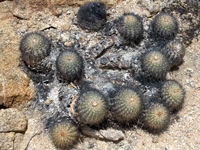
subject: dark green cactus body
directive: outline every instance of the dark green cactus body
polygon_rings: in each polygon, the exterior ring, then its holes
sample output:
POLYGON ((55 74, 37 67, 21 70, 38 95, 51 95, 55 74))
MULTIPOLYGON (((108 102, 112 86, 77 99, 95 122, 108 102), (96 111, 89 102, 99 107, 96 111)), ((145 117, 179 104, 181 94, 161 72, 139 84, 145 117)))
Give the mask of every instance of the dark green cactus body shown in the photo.
POLYGON ((150 107, 149 105, 145 110, 143 116, 144 114, 144 119, 145 127, 149 129, 150 131, 157 132, 161 131, 167 128, 169 123, 170 116, 170 112, 169 110, 164 104, 160 103, 152 103, 154 102, 150 103, 150 107))
POLYGON ((107 113, 107 102, 105 98, 101 93, 96 90, 92 89, 85 91, 81 93, 80 97, 77 99, 75 109, 77 113, 81 123, 86 124, 96 124, 102 121, 107 113))
POLYGON ((83 60, 82 58, 76 51, 72 50, 68 50, 61 52, 61 53, 58 57, 56 61, 56 63, 57 69, 61 77, 62 78, 68 81, 68 82, 72 82, 76 79, 80 78, 82 76, 83 64, 83 60))
POLYGON ((159 51, 153 50, 154 51, 149 51, 144 54, 144 56, 142 56, 142 61, 141 59, 142 66, 141 66, 143 71, 145 72, 145 75, 151 79, 160 80, 165 79, 166 75, 166 74, 169 70, 170 69, 170 65, 167 59, 164 54, 159 51))
POLYGON ((49 133, 50 137, 52 141, 55 146, 56 147, 60 149, 65 149, 71 147, 76 141, 79 135, 78 127, 77 127, 73 121, 68 119, 65 119, 60 122, 54 122, 51 126, 49 133))
POLYGON ((178 24, 176 18, 169 14, 165 13, 161 13, 157 15, 156 15, 152 23, 151 27, 155 37, 156 35, 158 38, 162 38, 165 39, 170 40, 174 39, 178 31, 178 24))
POLYGON ((182 104, 184 100, 185 94, 184 90, 181 84, 180 85, 177 81, 173 80, 169 80, 165 81, 162 85, 160 90, 162 99, 168 106, 170 109, 171 110, 175 110, 179 108, 182 104))
POLYGON ((48 39, 42 35, 38 33, 28 33, 28 34, 24 36, 24 37, 21 41, 20 45, 20 49, 22 58, 27 64, 30 67, 37 70, 37 69, 41 68, 41 62, 45 57, 49 56, 50 52, 50 49, 51 45, 48 39))
POLYGON ((142 18, 141 18, 137 15, 136 15, 133 13, 125 13, 124 15, 119 18, 118 23, 118 30, 123 38, 128 41, 131 42, 135 43, 136 41, 136 43, 142 38, 143 32, 143 27, 142 18))
POLYGON ((171 64, 171 67, 177 66, 181 64, 182 61, 183 63, 183 58, 185 54, 185 48, 183 44, 177 41, 172 41, 168 43, 162 50, 163 53, 166 54, 166 55, 168 59, 171 64))
POLYGON ((136 119, 140 115, 142 108, 142 99, 140 94, 134 89, 127 87, 121 87, 115 94, 114 98, 111 101, 111 112, 116 120, 122 122, 130 121, 136 119))

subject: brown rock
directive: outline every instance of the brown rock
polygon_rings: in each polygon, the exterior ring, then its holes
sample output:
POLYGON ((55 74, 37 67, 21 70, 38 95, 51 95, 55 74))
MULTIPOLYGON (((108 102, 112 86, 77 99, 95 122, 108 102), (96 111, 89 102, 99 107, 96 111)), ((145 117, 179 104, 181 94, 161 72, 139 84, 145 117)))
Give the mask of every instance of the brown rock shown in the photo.
POLYGON ((48 7, 47 1, 49 2, 49 0, 18 0, 14 0, 14 8, 12 9, 13 15, 22 19, 30 19, 27 17, 31 15, 33 11, 40 11, 47 7, 48 7))
POLYGON ((23 139, 24 135, 25 134, 19 133, 15 133, 14 138, 14 150, 18 150, 17 149, 23 139))
POLYGON ((0 84, 0 93, 3 89, 3 87, 1 81, 0 84))
POLYGON ((3 1, 5 2, 1 2, 0 5, 0 20, 2 20, 12 17, 12 12, 11 12, 13 8, 14 4, 14 2, 10 1, 3 1))
POLYGON ((13 148, 14 134, 16 133, 13 132, 9 132, 11 133, 0 133, 0 150, 15 150, 13 148))
MULTIPOLYGON (((0 96, 0 105, 4 104, 3 103, 3 98, 4 100, 3 96, 0 96)), ((2 95, 2 94, 1 93, 1 95, 2 95)))
MULTIPOLYGON (((17 5, 22 4, 29 4, 25 6, 29 6, 28 5, 32 8, 38 10, 42 10, 42 9, 47 7, 51 9, 54 8, 54 9, 61 6, 65 6, 67 4, 71 6, 76 6, 74 7, 80 6, 87 2, 92 1, 90 0, 45 0, 47 1, 43 0, 27 0, 29 1, 23 0, 17 0, 17 5)), ((114 5, 123 1, 124 0, 92 0, 95 1, 100 1, 105 3, 107 7, 108 8, 112 7, 114 5)))
POLYGON ((0 80, 0 105, 4 104, 3 103, 3 99, 4 99, 2 95, 3 95, 2 90, 3 90, 3 86, 0 80))
POLYGON ((54 5, 56 5, 61 6, 66 4, 68 0, 51 0, 51 4, 54 5))
POLYGON ((16 107, 23 104, 24 103, 29 100, 33 97, 33 89, 30 89, 30 80, 26 75, 26 74, 22 72, 19 68, 15 67, 17 68, 12 68, 15 70, 8 71, 6 75, 4 73, 1 77, 0 75, 0 80, 3 80, 3 105, 7 107, 16 107), (12 71, 14 72, 11 72, 12 71))
POLYGON ((26 120, 24 115, 21 112, 14 108, 9 108, 11 109, 1 109, 0 112, 0 132, 16 132, 14 131, 20 132, 18 131, 22 132, 26 130, 27 124, 27 120, 26 120))
MULTIPOLYGON (((0 29, 1 36, 0 39, 0 83, 2 87, 0 93, 0 104, 2 104, 7 107, 16 107, 31 99, 34 95, 34 91, 33 86, 31 81, 24 72, 23 73, 19 67, 18 68, 20 61, 19 57, 20 55, 19 48, 20 38, 18 34, 16 32, 15 28, 13 24, 15 24, 15 18, 12 16, 5 19, 6 20, 1 20, 0 29)), ((0 10, 0 14, 5 10, 0 10)), ((8 16, 10 12, 7 12, 8 16)))
MULTIPOLYGON (((68 0, 67 3, 69 5, 76 6, 80 6, 86 3, 86 2, 90 2, 92 0, 68 0)), ((119 3, 123 1, 124 0, 93 0, 96 1, 100 1, 105 3, 108 9, 109 8, 110 8, 114 5, 119 3)))
POLYGON ((31 14, 31 13, 30 9, 22 9, 22 7, 18 5, 17 6, 13 11, 13 15, 16 17, 23 19, 29 19, 31 14))
MULTIPOLYGON (((40 11, 44 9, 44 8, 48 6, 47 2, 48 2, 50 1, 42 0, 28 0, 29 1, 26 0, 25 1, 27 1, 28 5, 25 6, 29 7, 29 5, 31 9, 32 8, 34 10, 40 11)), ((23 0, 19 0, 23 2, 24 0, 23 0)))
MULTIPOLYGON (((61 15, 62 11, 58 9, 66 6, 66 4, 72 6, 76 7, 85 4, 85 3, 91 1, 89 0, 27 0, 17 0, 15 4, 16 4, 16 7, 13 12, 13 15, 23 19, 29 19, 29 17, 31 14, 31 13, 33 10, 40 11, 46 8, 49 8, 53 15, 57 16, 61 15)), ((100 1, 105 3, 108 10, 109 7, 110 8, 116 4, 117 4, 123 1, 124 0, 93 0, 96 1, 100 1)))

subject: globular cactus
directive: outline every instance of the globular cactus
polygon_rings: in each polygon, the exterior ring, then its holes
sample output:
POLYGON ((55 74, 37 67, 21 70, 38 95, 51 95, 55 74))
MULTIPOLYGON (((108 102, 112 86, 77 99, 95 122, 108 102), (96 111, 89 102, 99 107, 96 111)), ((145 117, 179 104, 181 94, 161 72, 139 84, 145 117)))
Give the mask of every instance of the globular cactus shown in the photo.
POLYGON ((45 57, 49 56, 50 52, 51 45, 49 40, 44 36, 38 33, 27 33, 23 38, 20 43, 20 48, 19 48, 21 52, 21 56, 22 58, 27 64, 30 68, 38 70, 42 69, 42 63, 41 63, 45 58, 45 57))
POLYGON ((175 41, 170 41, 162 50, 162 51, 167 57, 171 65, 171 67, 177 66, 181 64, 182 61, 183 63, 183 58, 185 54, 185 46, 180 42, 173 40, 175 41))
POLYGON ((71 147, 76 141, 79 136, 79 133, 77 125, 70 119, 68 119, 65 117, 64 116, 61 120, 61 121, 56 120, 50 125, 49 134, 52 141, 56 148, 62 149, 66 149, 71 147))
POLYGON ((158 133, 164 130, 168 127, 169 123, 170 116, 170 112, 169 110, 164 104, 156 102, 150 102, 149 106, 146 107, 143 113, 143 118, 142 116, 144 123, 145 127, 150 131, 154 132, 155 134, 156 132, 158 133))
POLYGON ((178 31, 178 24, 176 18, 171 15, 172 14, 164 13, 159 13, 161 14, 156 15, 152 23, 151 22, 151 27, 153 35, 154 36, 156 37, 154 38, 160 39, 158 38, 170 40, 174 39, 178 31))
POLYGON ((143 35, 143 27, 142 18, 137 15, 133 13, 124 13, 123 16, 120 17, 118 21, 118 30, 123 38, 129 42, 137 43, 142 37, 143 35))
POLYGON ((63 79, 69 81, 67 82, 72 82, 76 79, 80 78, 82 76, 83 70, 83 60, 79 53, 74 50, 66 50, 62 52, 61 52, 59 56, 58 56, 56 61, 56 65, 58 72, 63 79))
POLYGON ((181 84, 174 80, 167 80, 163 83, 161 83, 160 91, 162 100, 167 104, 170 110, 175 110, 179 109, 182 104, 183 104, 185 96, 185 92, 181 84))
POLYGON ((76 100, 75 109, 76 113, 77 111, 78 117, 80 122, 84 124, 96 124, 102 121, 106 115, 107 113, 107 99, 98 91, 94 89, 88 89, 90 90, 82 91, 80 97, 76 100))
POLYGON ((167 58, 166 58, 164 54, 159 51, 155 50, 151 50, 153 51, 147 51, 143 56, 142 54, 141 61, 141 65, 142 69, 145 73, 145 76, 150 79, 155 80, 161 80, 165 79, 166 75, 166 74, 170 69, 170 65, 167 58))
POLYGON ((140 93, 135 89, 128 87, 121 87, 121 88, 117 90, 113 98, 114 99, 111 99, 110 109, 113 116, 117 121, 122 122, 127 122, 136 119, 140 114, 142 110, 142 97, 140 93))

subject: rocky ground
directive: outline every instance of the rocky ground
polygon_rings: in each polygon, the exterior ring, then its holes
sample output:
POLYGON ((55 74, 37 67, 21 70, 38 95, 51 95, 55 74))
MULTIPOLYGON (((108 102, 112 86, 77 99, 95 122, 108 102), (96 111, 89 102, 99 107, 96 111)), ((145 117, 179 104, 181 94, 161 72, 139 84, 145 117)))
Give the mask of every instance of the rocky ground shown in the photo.
MULTIPOLYGON (((171 117, 169 128, 160 135, 154 135, 140 128, 141 126, 129 124, 125 127, 110 121, 101 124, 100 130, 84 128, 77 144, 73 149, 79 149, 83 150, 88 149, 100 150, 105 149, 121 150, 138 149, 200 149, 200 130, 199 126, 200 122, 199 100, 200 92, 200 79, 199 75, 200 69, 200 39, 199 30, 200 14, 199 10, 200 4, 196 0, 177 1, 175 0, 171 1, 157 0, 153 1, 147 0, 102 0, 106 3, 107 9, 107 22, 105 28, 97 32, 90 32, 81 29, 77 23, 76 16, 78 9, 86 0, 82 1, 78 0, 69 1, 63 0, 38 0, 34 1, 18 0, 12 1, 0 0, 0 76, 0 150, 30 150, 34 149, 41 150, 45 149, 54 150, 55 149, 48 137, 48 132, 45 128, 46 121, 49 117, 66 116, 70 116, 69 111, 68 104, 79 96, 80 89, 83 84, 88 85, 101 91, 107 96, 109 92, 114 90, 116 85, 136 85, 141 84, 134 78, 140 66, 139 56, 143 54, 148 45, 155 45, 154 41, 148 39, 148 25, 156 14, 163 10, 167 12, 171 12, 177 19, 179 24, 179 32, 176 38, 185 44, 186 48, 186 54, 182 65, 170 71, 167 75, 167 79, 174 79, 180 82, 185 89, 186 93, 185 101, 182 109, 171 117), (37 73, 27 68, 20 57, 19 44, 23 36, 27 33, 36 31, 42 33, 52 41, 52 51, 49 59, 52 63, 52 70, 46 74, 37 73), (60 48, 69 46, 77 50, 84 57, 85 71, 83 79, 78 83, 68 85, 57 80, 55 70, 55 60, 60 48), (129 46, 125 45, 125 41, 121 38, 115 27, 115 20, 125 12, 133 12, 143 17, 144 29, 145 29, 144 38, 139 45, 129 46), (103 58, 107 58, 106 66, 101 64, 103 58)), ((150 88, 146 90, 152 92, 150 88)))

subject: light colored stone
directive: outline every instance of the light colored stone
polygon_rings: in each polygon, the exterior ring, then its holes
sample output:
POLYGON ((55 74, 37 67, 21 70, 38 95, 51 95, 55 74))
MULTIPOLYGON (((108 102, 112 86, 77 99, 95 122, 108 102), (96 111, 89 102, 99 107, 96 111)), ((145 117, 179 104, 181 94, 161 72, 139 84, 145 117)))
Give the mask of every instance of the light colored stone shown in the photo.
POLYGON ((124 135, 122 131, 116 130, 114 129, 100 130, 101 131, 95 130, 87 126, 85 126, 81 128, 81 129, 83 133, 84 134, 90 137, 97 138, 97 139, 101 139, 113 141, 118 141, 124 139, 124 135))
POLYGON ((82 133, 90 137, 96 138, 99 139, 99 138, 102 139, 103 137, 98 131, 93 129, 88 126, 83 126, 81 129, 82 133))
POLYGON ((24 135, 25 134, 19 133, 15 133, 14 138, 14 150, 18 150, 17 149, 23 139, 24 135))
POLYGON ((42 24, 40 28, 40 31, 42 31, 51 27, 51 25, 49 24, 42 24))
POLYGON ((140 0, 137 2, 142 4, 141 5, 145 8, 152 14, 154 14, 159 11, 159 5, 149 0, 140 0))
POLYGON ((29 150, 56 150, 48 136, 48 133, 44 133, 43 130, 44 129, 43 124, 38 118, 33 118, 35 119, 29 119, 28 122, 28 127, 25 133, 24 137, 17 150, 24 150, 26 147, 29 150))
POLYGON ((31 13, 32 12, 27 9, 21 9, 21 8, 18 4, 18 7, 13 10, 13 15, 19 18, 24 19, 29 19, 31 14, 31 13))
POLYGON ((61 20, 56 18, 57 19, 53 19, 50 24, 51 24, 51 26, 55 28, 60 29, 63 31, 64 31, 68 30, 71 25, 71 21, 66 21, 68 20, 64 21, 62 18, 61 20))
POLYGON ((27 126, 27 122, 24 115, 21 112, 14 108, 10 108, 8 109, 1 109, 0 112, 0 132, 21 132, 25 131, 27 126))
POLYGON ((108 129, 106 130, 101 130, 99 131, 102 136, 107 140, 116 141, 123 140, 124 138, 124 133, 122 131, 113 129, 108 129))
POLYGON ((62 31, 66 31, 70 28, 71 24, 71 22, 66 22, 65 24, 61 25, 61 27, 62 31))
POLYGON ((7 133, 0 133, 0 150, 14 150, 13 146, 14 136, 15 133, 14 132, 11 132, 7 133))

